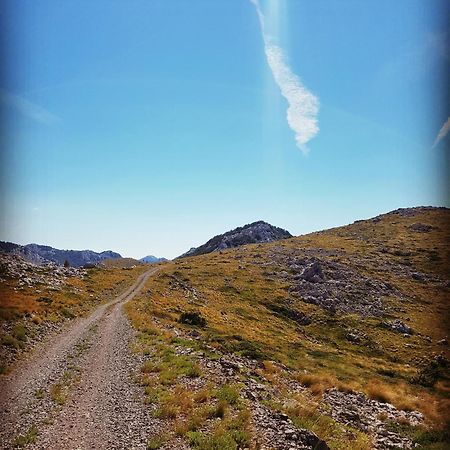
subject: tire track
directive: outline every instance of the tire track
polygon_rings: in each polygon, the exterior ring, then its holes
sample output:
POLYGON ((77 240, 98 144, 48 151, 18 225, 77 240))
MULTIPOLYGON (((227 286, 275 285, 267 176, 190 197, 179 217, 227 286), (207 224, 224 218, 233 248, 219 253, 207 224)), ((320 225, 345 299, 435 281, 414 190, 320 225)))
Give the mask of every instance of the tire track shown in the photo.
MULTIPOLYGON (((86 406, 87 402, 101 402, 109 393, 103 389, 106 385, 104 379, 112 380, 116 371, 124 372, 122 377, 116 377, 119 384, 114 383, 116 392, 120 391, 120 384, 127 383, 128 374, 133 364, 133 358, 129 351, 128 346, 133 333, 122 310, 123 304, 131 299, 141 290, 148 278, 157 272, 159 268, 153 268, 138 277, 134 284, 113 300, 95 309, 88 317, 76 319, 63 331, 37 348, 30 358, 19 363, 11 373, 3 377, 0 395, 0 418, 2 425, 0 432, 1 449, 13 448, 12 440, 20 433, 25 433, 30 426, 40 423, 48 417, 51 404, 48 398, 38 401, 35 393, 40 390, 47 392, 51 384, 61 379, 70 361, 70 357, 80 343, 89 339, 95 340, 83 358, 82 373, 82 380, 77 387, 78 395, 74 395, 67 406, 62 408, 60 415, 55 418, 54 427, 67 416, 65 410, 78 409, 78 413, 86 406), (126 370, 127 376, 123 376, 126 370)), ((44 446, 32 446, 38 448, 104 448, 95 446, 70 447, 66 445, 59 447, 55 434, 50 441, 43 439, 44 446)), ((79 427, 76 434, 79 438, 84 432, 88 435, 90 430, 90 423, 80 421, 86 429, 79 427)))

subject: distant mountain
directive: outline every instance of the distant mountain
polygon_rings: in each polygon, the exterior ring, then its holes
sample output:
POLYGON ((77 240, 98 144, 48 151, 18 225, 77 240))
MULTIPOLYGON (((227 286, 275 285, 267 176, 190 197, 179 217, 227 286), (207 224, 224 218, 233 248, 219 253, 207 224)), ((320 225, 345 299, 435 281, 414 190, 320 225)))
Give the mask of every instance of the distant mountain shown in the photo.
POLYGON ((181 257, 193 256, 210 253, 212 252, 254 243, 265 243, 293 237, 289 232, 281 228, 269 224, 263 221, 258 221, 216 236, 211 239, 204 244, 196 248, 192 248, 187 252, 180 256, 181 257))
POLYGON ((148 263, 154 263, 165 262, 169 260, 163 257, 159 258, 152 255, 148 255, 140 259, 141 262, 148 263))
POLYGON ((35 244, 20 245, 8 242, 0 241, 0 251, 4 253, 16 254, 35 264, 45 264, 51 262, 62 265, 67 261, 71 267, 79 267, 87 265, 95 265, 106 259, 117 258, 121 258, 120 254, 109 250, 98 253, 91 250, 62 250, 47 246, 35 244))

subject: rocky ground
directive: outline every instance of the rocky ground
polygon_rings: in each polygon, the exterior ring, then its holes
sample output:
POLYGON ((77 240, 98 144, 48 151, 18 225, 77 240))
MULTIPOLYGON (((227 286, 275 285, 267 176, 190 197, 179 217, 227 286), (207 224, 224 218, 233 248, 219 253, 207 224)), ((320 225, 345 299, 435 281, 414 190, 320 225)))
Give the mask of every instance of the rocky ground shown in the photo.
MULTIPOLYGON (((423 415, 416 411, 404 411, 396 409, 393 405, 369 399, 364 393, 349 391, 345 392, 334 389, 325 390, 322 398, 312 397, 307 388, 295 379, 288 369, 279 364, 273 363, 269 376, 261 362, 232 354, 225 354, 199 342, 199 334, 194 330, 190 333, 184 333, 173 327, 162 326, 156 319, 152 325, 162 333, 172 335, 172 341, 182 341, 184 345, 166 344, 180 358, 189 357, 199 365, 201 375, 193 377, 183 375, 178 381, 178 387, 182 386, 183 391, 195 395, 208 387, 209 391, 219 390, 225 386, 239 386, 239 410, 246 409, 251 417, 248 448, 257 448, 263 450, 277 449, 284 450, 328 449, 329 445, 313 432, 293 422, 289 414, 290 409, 296 401, 296 395, 301 395, 302 401, 309 403, 309 407, 314 404, 319 418, 329 417, 342 432, 351 434, 353 430, 361 430, 367 438, 367 446, 378 449, 412 449, 413 445, 411 441, 389 430, 389 424, 398 422, 415 426, 420 425, 424 419, 423 415)), ((185 439, 180 439, 180 433, 173 433, 177 420, 189 421, 186 411, 178 411, 182 418, 164 417, 160 423, 160 429, 165 430, 164 438, 157 448, 167 449, 181 449, 190 448, 185 439)), ((148 348, 143 360, 152 364, 151 386, 153 391, 159 386, 170 391, 177 391, 177 387, 170 386, 165 388, 161 385, 157 373, 160 369, 154 366, 155 356, 148 348)), ((213 436, 218 419, 213 415, 196 427, 194 431, 213 436)), ((162 404, 152 398, 150 408, 157 416, 162 404)), ((229 413, 231 417, 237 411, 229 413)))
POLYGON ((130 377, 139 366, 139 360, 131 355, 128 347, 133 338, 133 333, 122 311, 123 303, 129 300, 140 290, 147 279, 156 269, 152 269, 140 276, 134 284, 119 297, 99 307, 88 317, 75 320, 59 333, 38 346, 28 360, 20 361, 9 374, 3 376, 0 398, 0 417, 3 425, 0 433, 2 449, 27 446, 41 449, 54 448, 65 449, 74 448, 146 448, 146 436, 148 429, 155 426, 142 406, 142 393, 130 377))
POLYGON ((43 286, 55 290, 59 290, 65 283, 68 277, 77 277, 82 278, 86 275, 87 271, 81 268, 68 267, 60 266, 54 263, 50 263, 43 265, 37 265, 27 261, 20 256, 0 253, 0 283, 9 280, 17 280, 17 290, 27 287, 36 287, 43 286))
MULTIPOLYGON (((49 292, 60 292, 66 288, 68 279, 78 278, 83 279, 88 272, 84 269, 60 266, 52 263, 41 265, 37 265, 27 261, 20 256, 0 253, 0 283, 10 283, 13 292, 22 293, 31 292, 38 297, 38 302, 48 302, 52 300, 47 296, 49 292)), ((0 336, 11 336, 15 328, 19 326, 27 331, 27 350, 34 347, 48 335, 56 332, 63 326, 65 322, 40 321, 34 314, 26 314, 22 319, 19 325, 15 322, 10 320, 4 320, 0 322, 0 336)), ((0 361, 6 366, 11 364, 24 350, 24 345, 1 345, 0 350, 0 361)))
MULTIPOLYGON (((29 360, 21 361, 12 373, 3 377, 0 415, 3 425, 1 433, 2 448, 25 447, 35 449, 99 449, 152 448, 173 449, 208 448, 200 436, 214 435, 225 419, 217 412, 207 414, 202 422, 191 431, 176 431, 177 415, 161 414, 162 403, 143 394, 162 388, 167 395, 178 392, 181 398, 186 392, 196 396, 203 390, 217 392, 230 386, 236 386, 237 399, 228 401, 225 414, 229 421, 248 411, 248 419, 240 425, 247 435, 241 448, 276 449, 284 450, 329 449, 329 444, 295 419, 290 412, 299 406, 297 395, 315 408, 314 421, 329 417, 341 433, 363 433, 376 449, 413 449, 412 441, 390 430, 388 424, 395 422, 416 426, 425 420, 420 413, 401 411, 389 404, 371 400, 362 393, 327 389, 321 398, 311 397, 307 388, 284 366, 273 362, 271 371, 257 360, 223 352, 202 342, 200 333, 194 328, 188 333, 162 323, 156 318, 145 326, 141 336, 165 335, 165 343, 151 340, 145 351, 129 352, 138 337, 131 328, 122 310, 123 303, 132 298, 144 285, 148 277, 159 269, 153 269, 140 277, 132 287, 116 299, 99 307, 88 317, 74 321, 58 334, 38 346, 29 360), (188 358, 200 367, 197 374, 181 376, 175 384, 164 385, 155 373, 144 382, 141 369, 148 363, 154 365, 162 345, 165 353, 173 353, 176 358, 188 358)), ((315 260, 296 265, 302 268, 303 279, 312 284, 334 268, 317 269, 315 260)), ((200 294, 178 279, 171 279, 169 289, 182 289, 188 297, 197 301, 200 294)), ((404 323, 386 322, 385 326, 402 333, 411 332, 404 323)), ((202 405, 218 411, 218 394, 202 405)), ((223 440, 220 448, 232 448, 223 440)), ((177 414, 188 420, 181 408, 177 414)))
MULTIPOLYGON (((395 212, 346 227, 285 241, 215 252, 195 258, 177 260, 146 272, 122 295, 96 308, 91 314, 67 321, 62 330, 49 328, 38 335, 49 335, 41 342, 36 339, 34 352, 2 377, 0 417, 4 426, 0 432, 1 448, 114 449, 236 450, 353 449, 412 449, 424 442, 435 448, 445 448, 445 394, 448 384, 448 340, 444 326, 448 288, 443 241, 444 222, 422 214, 436 215, 441 212, 422 208, 395 212), (142 289, 132 302, 126 302, 142 289)), ((78 281, 66 288, 69 279, 86 279, 81 303, 90 298, 99 279, 84 271, 51 266, 38 268, 26 262, 1 258, 1 278, 19 295, 29 290, 54 289, 56 305, 65 306, 78 287, 78 281), (66 295, 61 302, 56 301, 58 293, 66 295)), ((111 292, 105 279, 95 292, 111 292)), ((136 272, 119 270, 131 279, 136 272)), ((21 325, 33 320, 25 315, 21 325)))

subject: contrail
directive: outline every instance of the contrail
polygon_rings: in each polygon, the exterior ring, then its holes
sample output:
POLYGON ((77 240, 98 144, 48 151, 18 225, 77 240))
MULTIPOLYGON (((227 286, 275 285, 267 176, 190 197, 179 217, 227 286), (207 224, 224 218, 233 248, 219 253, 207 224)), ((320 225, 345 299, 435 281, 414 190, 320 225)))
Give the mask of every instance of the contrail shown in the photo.
POLYGON ((307 154, 309 150, 306 145, 308 141, 315 137, 319 130, 317 117, 319 109, 319 99, 306 88, 302 83, 299 77, 294 73, 286 62, 286 57, 282 48, 272 42, 265 29, 265 21, 258 0, 249 0, 255 7, 259 18, 267 62, 271 70, 274 80, 280 89, 282 96, 288 101, 287 120, 289 126, 294 132, 297 145, 304 154, 307 154))
POLYGON ((433 145, 433 148, 437 146, 435 145, 438 145, 440 141, 446 137, 450 130, 450 116, 445 123, 444 123, 439 132, 437 136, 433 145))
POLYGON ((12 94, 0 88, 0 102, 4 103, 30 119, 36 122, 46 125, 50 125, 60 123, 61 119, 44 108, 20 96, 12 94))

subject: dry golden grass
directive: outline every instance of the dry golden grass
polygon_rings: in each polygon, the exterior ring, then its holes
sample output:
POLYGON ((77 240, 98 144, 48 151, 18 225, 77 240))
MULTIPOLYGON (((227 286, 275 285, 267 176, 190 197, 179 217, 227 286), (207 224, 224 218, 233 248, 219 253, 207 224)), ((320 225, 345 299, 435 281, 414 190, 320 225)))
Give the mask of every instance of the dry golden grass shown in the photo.
POLYGON ((38 293, 35 288, 27 288, 16 290, 18 280, 8 280, 0 285, 0 320, 14 320, 26 315, 33 315, 43 321, 53 313, 60 315, 64 318, 64 313, 78 316, 84 314, 97 304, 108 300, 117 295, 134 281, 138 275, 146 270, 149 266, 139 266, 132 270, 114 269, 103 269, 97 268, 88 270, 88 276, 83 279, 75 278, 69 278, 61 290, 55 290, 41 285, 38 293))
MULTIPOLYGON (((298 373, 305 372, 303 381, 318 395, 331 386, 344 390, 362 390, 405 409, 418 408, 437 421, 450 383, 443 379, 432 389, 409 383, 421 368, 421 363, 435 353, 449 350, 438 345, 437 341, 445 337, 450 328, 449 289, 438 283, 424 283, 387 269, 393 264, 433 276, 448 277, 449 245, 449 211, 433 210, 409 217, 388 214, 375 223, 368 221, 270 244, 248 246, 176 261, 163 265, 159 274, 149 280, 146 287, 151 293, 138 295, 130 311, 133 321, 140 322, 156 317, 161 323, 189 331, 192 327, 178 323, 181 312, 196 312, 206 319, 206 326, 198 329, 202 342, 227 352, 233 352, 263 361, 278 361, 298 373), (416 333, 407 340, 400 334, 380 328, 380 318, 363 318, 353 314, 333 316, 317 306, 290 298, 294 307, 313 318, 311 325, 299 327, 295 322, 274 313, 269 307, 289 297, 289 282, 278 275, 280 269, 273 260, 274 253, 298 257, 306 256, 322 248, 321 258, 344 264, 367 277, 389 283, 401 292, 406 301, 386 297, 385 304, 393 318, 404 320, 416 333), (346 329, 362 330, 367 336, 368 344, 352 344, 345 339, 346 329), (434 228, 428 233, 413 232, 408 228, 415 223, 431 224, 434 228), (328 256, 327 251, 333 252, 333 256, 328 256)), ((261 370, 269 381, 277 383, 276 366, 264 362, 261 370)))
MULTIPOLYGON (((68 278, 58 291, 43 284, 33 288, 18 288, 16 280, 10 279, 0 283, 0 325, 7 329, 12 329, 12 333, 0 333, 0 343, 6 353, 8 348, 20 348, 26 350, 32 336, 42 332, 41 322, 48 322, 59 323, 72 318, 85 315, 99 304, 110 300, 119 294, 135 281, 137 276, 147 270, 148 266, 143 265, 130 270, 97 268, 88 270, 88 275, 82 279, 76 278, 68 278)), ((1 373, 11 368, 1 361, 0 365, 1 373)))
POLYGON ((319 403, 309 396, 301 393, 296 393, 292 398, 284 410, 291 418, 295 424, 301 428, 305 428, 314 432, 330 446, 330 448, 337 450, 342 450, 350 448, 360 450, 368 450, 372 448, 371 440, 369 436, 355 429, 348 427, 344 427, 336 422, 330 417, 321 413, 319 409, 319 403))

